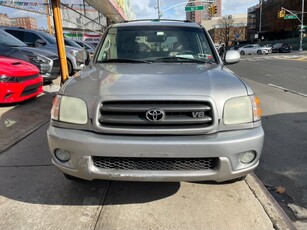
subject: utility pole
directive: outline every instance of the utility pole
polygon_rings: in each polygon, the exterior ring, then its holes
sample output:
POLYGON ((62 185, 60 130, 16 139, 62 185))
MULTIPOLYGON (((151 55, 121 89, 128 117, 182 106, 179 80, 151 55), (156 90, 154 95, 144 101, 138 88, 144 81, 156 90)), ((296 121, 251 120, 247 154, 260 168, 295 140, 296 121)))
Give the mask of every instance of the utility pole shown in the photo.
POLYGON ((60 62, 61 76, 61 82, 62 84, 67 80, 68 76, 68 71, 66 57, 64 39, 62 26, 62 22, 60 8, 60 0, 51 0, 53 13, 53 17, 55 30, 57 45, 59 58, 60 62))
POLYGON ((46 6, 45 10, 46 8, 47 19, 48 31, 51 36, 53 33, 51 25, 50 13, 49 9, 50 5, 48 0, 45 0, 46 6))
POLYGON ((261 22, 262 18, 262 0, 260 0, 260 10, 259 23, 259 34, 261 31, 262 24, 261 26, 262 20, 261 22))
POLYGON ((157 7, 154 8, 158 9, 158 18, 159 20, 162 16, 162 15, 160 7, 160 0, 157 0, 157 7))
POLYGON ((303 50, 303 43, 302 45, 303 41, 303 37, 304 23, 303 25, 304 19, 304 0, 302 0, 302 7, 301 22, 300 37, 300 43, 299 52, 302 52, 303 50))

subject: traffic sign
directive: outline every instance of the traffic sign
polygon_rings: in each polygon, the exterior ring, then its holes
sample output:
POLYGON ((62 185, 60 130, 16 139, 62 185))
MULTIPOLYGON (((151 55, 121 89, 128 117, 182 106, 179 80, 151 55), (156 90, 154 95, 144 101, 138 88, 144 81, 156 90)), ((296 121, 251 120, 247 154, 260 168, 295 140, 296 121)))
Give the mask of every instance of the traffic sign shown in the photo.
POLYGON ((284 19, 297 19, 297 15, 293 15, 289 14, 290 15, 286 15, 285 14, 284 19))
POLYGON ((204 10, 204 6, 186 6, 185 9, 186 12, 197 11, 199 11, 204 10))

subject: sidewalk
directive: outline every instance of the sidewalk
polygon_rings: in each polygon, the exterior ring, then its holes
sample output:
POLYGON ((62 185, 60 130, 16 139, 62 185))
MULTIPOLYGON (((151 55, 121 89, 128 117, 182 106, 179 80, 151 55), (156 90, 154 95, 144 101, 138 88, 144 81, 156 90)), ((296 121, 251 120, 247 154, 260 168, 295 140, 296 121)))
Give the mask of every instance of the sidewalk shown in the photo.
POLYGON ((243 181, 230 184, 202 183, 143 183, 99 181, 76 183, 67 180, 51 164, 46 141, 44 136, 49 122, 52 100, 58 87, 54 86, 45 86, 45 93, 34 100, 12 107, 0 107, 1 122, 0 134, 0 229, 125 229, 241 229, 267 230, 272 229, 295 229, 292 223, 253 172, 243 181))

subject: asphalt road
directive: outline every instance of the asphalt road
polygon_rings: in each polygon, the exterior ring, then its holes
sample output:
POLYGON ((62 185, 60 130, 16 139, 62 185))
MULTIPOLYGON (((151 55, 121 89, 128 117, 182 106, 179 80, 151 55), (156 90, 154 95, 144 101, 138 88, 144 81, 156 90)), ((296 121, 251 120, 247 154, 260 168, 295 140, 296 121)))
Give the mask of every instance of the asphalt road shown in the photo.
POLYGON ((292 220, 300 220, 305 222, 307 219, 307 157, 306 151, 307 147, 307 54, 302 55, 296 54, 273 54, 264 56, 243 56, 241 61, 238 64, 227 66, 232 70, 247 81, 251 86, 259 97, 261 101, 263 112, 263 117, 262 121, 266 136, 265 141, 262 158, 259 166, 256 170, 256 174, 292 220))

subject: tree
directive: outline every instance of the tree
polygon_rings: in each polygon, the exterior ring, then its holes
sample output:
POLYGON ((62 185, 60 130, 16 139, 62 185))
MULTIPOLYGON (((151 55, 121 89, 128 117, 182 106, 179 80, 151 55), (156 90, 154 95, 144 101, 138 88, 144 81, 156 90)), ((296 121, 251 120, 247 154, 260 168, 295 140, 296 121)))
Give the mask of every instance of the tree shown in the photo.
POLYGON ((219 36, 220 34, 220 40, 222 40, 226 45, 227 46, 229 42, 234 36, 236 32, 235 29, 234 25, 233 27, 234 20, 231 15, 230 15, 223 17, 224 18, 218 20, 219 28, 220 26, 220 31, 219 36))

